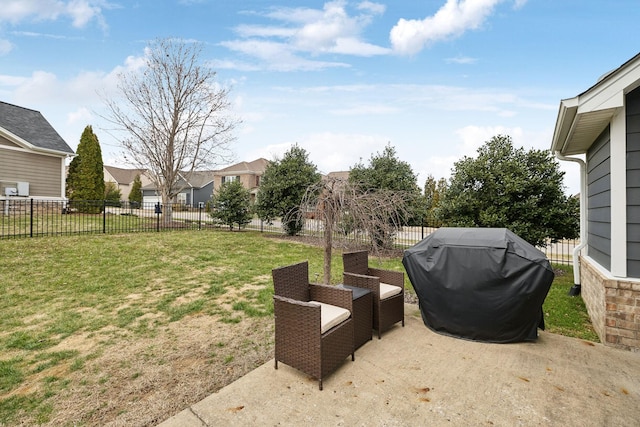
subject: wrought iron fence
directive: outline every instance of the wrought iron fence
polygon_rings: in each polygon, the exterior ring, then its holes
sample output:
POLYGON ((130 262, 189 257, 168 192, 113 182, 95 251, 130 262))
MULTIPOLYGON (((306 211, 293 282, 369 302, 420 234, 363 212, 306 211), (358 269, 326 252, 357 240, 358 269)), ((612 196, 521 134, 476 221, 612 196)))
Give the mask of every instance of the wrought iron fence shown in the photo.
MULTIPOLYGON (((220 228, 227 227, 211 217, 203 204, 193 207, 177 203, 165 205, 154 203, 133 203, 126 201, 115 202, 102 200, 81 202, 41 200, 26 198, 10 198, 0 200, 0 239, 77 234, 107 234, 161 231, 184 229, 220 228)), ((396 248, 407 248, 422 240, 437 228, 424 226, 407 226, 398 231, 394 237, 393 243, 396 248)), ((566 240, 560 242, 550 243, 541 249, 554 264, 572 264, 573 249, 579 242, 575 240, 566 240)), ((269 224, 255 217, 245 228, 266 233, 284 234, 281 223, 276 220, 269 224)), ((370 241, 366 234, 355 230, 346 235, 338 235, 336 240, 347 242, 355 246, 366 246, 370 241)), ((313 219, 307 219, 301 235, 321 237, 324 232, 321 222, 313 219)))

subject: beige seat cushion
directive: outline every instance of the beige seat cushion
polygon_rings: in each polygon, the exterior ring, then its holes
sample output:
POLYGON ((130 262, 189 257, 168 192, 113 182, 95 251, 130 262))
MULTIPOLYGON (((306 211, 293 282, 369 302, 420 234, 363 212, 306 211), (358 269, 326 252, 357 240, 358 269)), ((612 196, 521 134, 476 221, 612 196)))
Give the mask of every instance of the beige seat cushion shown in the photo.
POLYGON ((397 286, 384 283, 380 282, 380 299, 382 300, 398 294, 403 290, 401 288, 397 286))
POLYGON ((351 314, 349 310, 333 305, 315 301, 310 301, 310 302, 321 306, 321 333, 324 333, 333 327, 341 323, 350 317, 351 314))

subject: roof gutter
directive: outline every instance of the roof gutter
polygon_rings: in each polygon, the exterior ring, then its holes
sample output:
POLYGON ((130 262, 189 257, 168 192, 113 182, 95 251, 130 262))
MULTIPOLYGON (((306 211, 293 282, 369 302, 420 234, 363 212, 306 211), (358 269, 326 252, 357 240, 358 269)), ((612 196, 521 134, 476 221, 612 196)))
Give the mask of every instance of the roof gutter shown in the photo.
POLYGON ((580 294, 581 290, 580 267, 580 251, 587 245, 586 208, 587 197, 586 178, 586 163, 580 158, 564 156, 559 150, 555 150, 555 155, 559 160, 577 162, 580 166, 580 217, 579 221, 580 231, 580 244, 573 249, 573 261, 574 285, 569 291, 569 296, 576 296, 580 294))

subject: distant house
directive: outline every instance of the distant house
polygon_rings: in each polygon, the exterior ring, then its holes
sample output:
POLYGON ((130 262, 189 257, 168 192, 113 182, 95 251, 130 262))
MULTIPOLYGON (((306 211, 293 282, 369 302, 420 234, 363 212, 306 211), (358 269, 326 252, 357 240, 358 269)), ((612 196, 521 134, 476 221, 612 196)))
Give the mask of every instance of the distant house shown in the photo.
POLYGON ((577 249, 583 251, 576 266, 574 294, 581 293, 586 305, 594 327, 603 343, 611 346, 639 351, 640 347, 640 53, 616 69, 602 76, 597 83, 578 95, 561 101, 551 148, 560 159, 579 163, 581 176, 581 244, 577 249))
POLYGON ((65 198, 65 158, 75 155, 73 151, 44 117, 37 111, 3 102, 0 102, 0 199, 5 199, 11 197, 28 197, 39 199, 61 200, 65 198))
POLYGON ((244 187, 251 191, 251 200, 254 201, 259 189, 261 179, 267 166, 270 162, 262 157, 251 162, 241 162, 215 172, 215 181, 214 188, 218 190, 223 183, 237 180, 241 182, 244 187))
POLYGON ((328 175, 323 176, 323 178, 328 179, 332 179, 348 181, 350 175, 350 171, 335 171, 327 174, 328 175))
POLYGON ((136 176, 140 175, 141 183, 143 187, 151 182, 146 174, 144 169, 125 169, 112 166, 107 166, 103 166, 104 174, 104 181, 114 183, 121 193, 121 200, 128 200, 131 189, 136 176))
MULTIPOLYGON (((244 187, 250 190, 253 201, 257 193, 261 178, 268 163, 266 159, 261 158, 250 162, 241 162, 217 171, 196 171, 189 173, 185 172, 181 172, 177 187, 182 189, 173 202, 195 207, 210 200, 216 190, 220 188, 223 183, 237 180, 241 182, 244 187)), ((154 184, 150 183, 142 187, 143 195, 143 202, 146 207, 161 202, 161 196, 154 184)))
MULTIPOLYGON (((180 177, 177 183, 177 188, 181 189, 176 198, 171 202, 182 204, 191 207, 198 207, 201 203, 204 204, 211 199, 214 189, 214 171, 194 171, 192 172, 183 172, 179 173, 180 177)), ((161 195, 153 183, 142 186, 143 196, 143 203, 146 208, 161 201, 161 195)))

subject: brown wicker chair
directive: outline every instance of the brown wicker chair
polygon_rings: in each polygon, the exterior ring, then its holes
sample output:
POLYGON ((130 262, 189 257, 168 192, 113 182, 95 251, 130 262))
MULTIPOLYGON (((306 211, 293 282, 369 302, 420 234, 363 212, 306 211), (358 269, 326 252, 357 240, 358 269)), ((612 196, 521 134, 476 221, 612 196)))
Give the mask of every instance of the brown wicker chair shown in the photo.
POLYGON ((404 273, 396 271, 371 268, 368 265, 368 251, 356 251, 358 252, 343 253, 343 265, 344 269, 343 278, 344 284, 369 289, 373 295, 373 328, 377 331, 379 340, 381 337, 381 333, 387 330, 396 323, 401 321, 404 328, 404 273), (380 283, 396 286, 400 288, 400 293, 394 295, 383 299, 380 298, 380 283))
POLYGON ((280 361, 318 379, 320 391, 323 387, 322 380, 337 368, 351 353, 351 358, 355 361, 354 346, 354 325, 352 316, 323 333, 321 329, 321 307, 317 304, 309 301, 317 301, 346 309, 353 313, 351 291, 331 286, 309 283, 308 263, 304 262, 274 269, 272 275, 274 287, 275 339, 275 369, 280 361))

